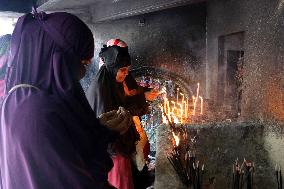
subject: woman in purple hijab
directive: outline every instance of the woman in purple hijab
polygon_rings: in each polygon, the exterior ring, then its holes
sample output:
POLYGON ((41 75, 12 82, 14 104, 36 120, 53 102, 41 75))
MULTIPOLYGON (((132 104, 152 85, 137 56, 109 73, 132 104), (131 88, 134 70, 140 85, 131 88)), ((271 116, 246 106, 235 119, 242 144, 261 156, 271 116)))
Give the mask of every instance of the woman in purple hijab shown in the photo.
POLYGON ((6 94, 1 109, 0 146, 0 166, 1 174, 0 183, 4 189, 104 189, 112 188, 107 182, 107 174, 112 166, 112 162, 107 153, 107 145, 113 136, 125 131, 131 120, 130 114, 123 110, 109 112, 101 116, 100 120, 96 119, 92 110, 87 101, 79 81, 85 71, 84 66, 89 63, 94 51, 94 41, 92 33, 89 29, 80 19, 70 14, 61 12, 49 14, 42 13, 28 14, 19 18, 12 36, 11 47, 11 54, 9 58, 8 71, 6 77, 6 94), (124 125, 118 124, 122 121, 124 125))

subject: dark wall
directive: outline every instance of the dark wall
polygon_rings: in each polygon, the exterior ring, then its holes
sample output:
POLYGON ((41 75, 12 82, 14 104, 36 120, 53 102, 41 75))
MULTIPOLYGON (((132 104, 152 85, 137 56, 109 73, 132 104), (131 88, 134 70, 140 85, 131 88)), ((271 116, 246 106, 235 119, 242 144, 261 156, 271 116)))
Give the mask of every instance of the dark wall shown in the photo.
POLYGON ((207 83, 206 87, 207 97, 216 101, 218 94, 217 95, 218 77, 218 47, 219 49, 218 38, 222 36, 238 32, 244 32, 244 62, 243 89, 243 94, 241 106, 243 119, 270 119, 284 121, 284 60, 283 53, 284 45, 283 34, 284 5, 282 1, 274 0, 213 0, 208 2, 207 13, 208 14, 207 21, 207 64, 206 73, 207 83))
MULTIPOLYGON (((206 8, 205 4, 195 5, 175 8, 148 14, 102 23, 91 25, 95 37, 96 53, 95 58, 103 42, 104 43, 110 38, 119 38, 127 42, 132 58, 133 65, 131 69, 137 69, 143 67, 148 67, 144 70, 158 69, 160 70, 178 75, 187 84, 194 84, 198 81, 205 78, 204 66, 206 38, 206 8)), ((83 81, 83 84, 86 89, 91 79, 97 70, 98 58, 96 58, 94 64, 83 81)), ((162 75, 158 77, 164 77, 162 75)))

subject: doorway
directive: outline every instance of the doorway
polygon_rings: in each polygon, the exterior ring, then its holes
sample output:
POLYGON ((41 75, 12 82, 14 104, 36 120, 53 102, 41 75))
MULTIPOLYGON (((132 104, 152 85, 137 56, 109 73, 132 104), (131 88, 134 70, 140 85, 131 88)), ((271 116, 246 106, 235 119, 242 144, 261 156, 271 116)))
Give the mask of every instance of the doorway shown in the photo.
POLYGON ((243 47, 244 41, 244 32, 240 32, 236 33, 222 36, 220 36, 218 40, 219 44, 218 69, 218 83, 217 104, 228 116, 233 118, 241 115, 242 86, 243 76, 243 72, 244 56, 245 52, 243 47))

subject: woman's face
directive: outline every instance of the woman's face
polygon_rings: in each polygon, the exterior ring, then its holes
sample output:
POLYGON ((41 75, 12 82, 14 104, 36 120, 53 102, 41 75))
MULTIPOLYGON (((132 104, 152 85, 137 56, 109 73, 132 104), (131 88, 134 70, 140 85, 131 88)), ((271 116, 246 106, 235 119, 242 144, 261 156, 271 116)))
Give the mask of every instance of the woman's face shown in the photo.
POLYGON ((90 63, 91 65, 91 59, 87 59, 85 60, 81 60, 80 65, 80 67, 79 80, 83 78, 85 76, 86 70, 86 65, 87 67, 90 63))
POLYGON ((126 66, 128 67, 123 67, 118 70, 116 76, 116 81, 119 82, 123 82, 128 74, 128 73, 130 66, 126 66))

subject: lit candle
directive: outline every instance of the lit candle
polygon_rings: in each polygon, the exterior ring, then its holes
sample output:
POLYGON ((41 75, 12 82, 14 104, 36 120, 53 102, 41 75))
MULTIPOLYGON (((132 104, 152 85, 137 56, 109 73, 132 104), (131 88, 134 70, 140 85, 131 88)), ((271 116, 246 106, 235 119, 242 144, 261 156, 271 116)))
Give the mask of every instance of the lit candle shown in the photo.
MULTIPOLYGON (((167 123, 166 116, 165 117, 164 113, 162 113, 162 117, 163 123, 167 123)), ((161 105, 161 111, 164 112, 165 108, 164 110, 162 106, 161 105)))
MULTIPOLYGON (((181 110, 181 114, 183 114, 180 116, 184 116, 184 111, 183 107, 184 103, 184 94, 182 93, 179 94, 182 96, 181 110)), ((183 119, 183 117, 180 118, 183 119)))
POLYGON ((184 101, 184 108, 183 112, 184 110, 183 116, 186 121, 187 117, 187 108, 186 101, 184 101))
POLYGON ((175 102, 173 101, 170 102, 175 105, 173 106, 175 107, 173 107, 171 112, 174 114, 175 108, 176 110, 175 102))
POLYGON ((186 97, 186 110, 185 108, 186 114, 185 112, 186 119, 188 116, 188 97, 186 97))
POLYGON ((183 105, 179 103, 176 104, 180 106, 180 123, 184 122, 182 121, 183 111, 183 105))
POLYGON ((173 138, 174 136, 175 146, 178 147, 179 145, 180 139, 179 138, 177 134, 176 136, 174 132, 172 132, 173 138))
MULTIPOLYGON (((181 103, 183 107, 184 101, 184 94, 182 93, 179 94, 182 96, 182 102, 181 103)), ((183 111, 183 108, 182 109, 183 111)))
POLYGON ((177 88, 177 98, 176 102, 178 103, 178 98, 179 88, 177 88))
POLYGON ((166 98, 167 102, 167 109, 168 113, 167 111, 167 116, 170 116, 171 109, 170 108, 169 100, 166 98))
POLYGON ((200 85, 201 84, 197 83, 197 92, 196 96, 198 99, 199 93, 199 89, 200 85))
POLYGON ((197 92, 196 99, 193 95, 194 99, 193 104, 194 102, 193 106, 194 105, 193 115, 195 115, 196 109, 196 105, 198 100, 199 94, 199 88, 200 84, 198 82, 197 85, 197 92))
POLYGON ((196 99, 193 95, 192 97, 194 109, 193 110, 193 115, 195 115, 196 105, 196 99))
POLYGON ((203 99, 200 95, 199 97, 201 102, 201 109, 200 113, 202 116, 203 112, 203 99))
POLYGON ((184 94, 182 93, 179 94, 182 96, 182 104, 184 101, 184 94))
POLYGON ((167 107, 166 102, 167 104, 166 100, 167 102, 166 97, 164 97, 163 100, 164 100, 163 109, 164 113, 168 112, 167 111, 167 107))

